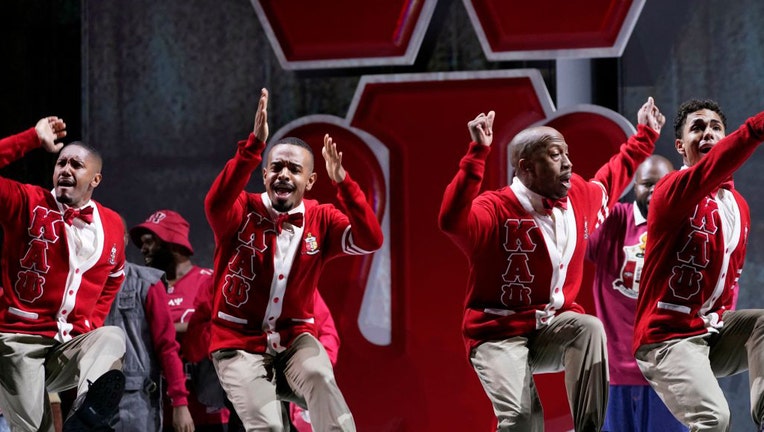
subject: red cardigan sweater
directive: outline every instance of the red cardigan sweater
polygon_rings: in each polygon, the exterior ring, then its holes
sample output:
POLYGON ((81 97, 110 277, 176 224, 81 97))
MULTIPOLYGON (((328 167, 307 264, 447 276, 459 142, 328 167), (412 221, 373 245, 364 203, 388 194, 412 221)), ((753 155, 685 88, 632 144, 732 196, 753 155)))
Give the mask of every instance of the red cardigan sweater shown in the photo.
POLYGON ((728 215, 737 221, 737 228, 729 239, 724 238, 722 217, 716 199, 720 184, 731 176, 754 151, 764 137, 764 112, 749 119, 736 131, 719 142, 696 165, 669 174, 656 185, 651 201, 648 217, 648 231, 642 281, 635 322, 634 351, 645 344, 706 333, 722 325, 723 313, 733 308, 734 292, 743 266, 750 223, 749 209, 745 200, 733 187, 730 191, 738 208, 737 215, 728 215))
MULTIPOLYGON (((95 210, 94 217, 101 218, 97 233, 99 247, 94 257, 76 268, 70 265, 70 252, 63 219, 58 204, 50 191, 37 186, 23 184, 0 177, 0 200, 3 204, 0 220, 5 236, 2 255, 2 285, 5 293, 0 299, 0 332, 36 334, 65 340, 103 325, 111 305, 124 277, 124 227, 118 214, 94 201, 95 210)), ((27 151, 41 145, 33 128, 22 133, 0 140, 0 165, 18 158, 27 151)))
POLYGON ((586 242, 589 235, 604 219, 630 181, 637 167, 653 150, 657 135, 652 129, 640 125, 638 134, 632 136, 608 162, 598 170, 593 180, 588 182, 575 174, 571 180, 568 212, 572 211, 575 219, 575 233, 573 254, 553 262, 540 229, 509 187, 480 194, 485 164, 490 148, 472 142, 456 176, 446 189, 440 213, 440 226, 469 258, 469 277, 463 324, 463 333, 468 351, 486 341, 504 339, 529 333, 547 324, 556 313, 569 310, 583 313, 583 308, 575 302, 582 281, 586 242))
POLYGON ((247 193, 244 189, 253 170, 259 165, 265 144, 256 140, 251 133, 248 140, 239 142, 238 150, 214 182, 205 200, 206 215, 215 235, 214 271, 215 297, 212 320, 210 352, 222 349, 241 349, 253 352, 265 352, 270 341, 278 340, 278 349, 289 346, 294 337, 306 331, 316 336, 314 321, 314 294, 322 268, 328 260, 343 255, 367 254, 380 248, 384 238, 376 216, 358 185, 348 174, 343 182, 337 184, 337 198, 341 209, 311 200, 302 200, 305 206, 303 235, 289 274, 277 275, 274 271, 274 255, 276 235, 274 224, 260 194, 247 193), (274 278, 286 279, 286 288, 283 298, 270 294, 274 278), (280 304, 278 316, 265 316, 270 302, 280 304), (264 330, 265 322, 274 322, 277 335, 269 334, 264 330))

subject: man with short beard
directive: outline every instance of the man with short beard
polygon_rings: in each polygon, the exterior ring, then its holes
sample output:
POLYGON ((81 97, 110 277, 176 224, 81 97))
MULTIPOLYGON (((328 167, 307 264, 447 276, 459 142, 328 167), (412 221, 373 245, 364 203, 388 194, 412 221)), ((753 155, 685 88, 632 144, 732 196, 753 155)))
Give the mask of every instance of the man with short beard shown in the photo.
POLYGON ((687 428, 676 420, 645 379, 637 365, 632 352, 634 317, 641 282, 640 278, 644 262, 648 210, 655 185, 666 175, 674 170, 670 161, 663 156, 653 155, 643 162, 637 170, 634 179, 634 201, 617 203, 606 220, 589 238, 586 257, 596 265, 593 284, 593 297, 597 317, 602 321, 607 338, 608 363, 610 375, 609 399, 603 431, 610 432, 636 432, 645 431, 686 432, 687 428))
POLYGON ((764 112, 751 117, 734 133, 726 136, 726 118, 715 101, 692 99, 680 106, 674 123, 676 151, 683 157, 684 168, 668 175, 655 186, 648 215, 646 253, 636 317, 633 348, 639 368, 672 413, 693 431, 728 431, 730 423, 730 409, 716 378, 749 370, 751 416, 758 427, 764 430, 764 309, 733 310, 738 283, 744 262, 751 221, 748 204, 732 183, 732 175, 753 153, 764 138, 764 112))
MULTIPOLYGON (((189 322, 195 313, 197 299, 208 298, 213 285, 212 270, 195 265, 191 260, 193 249, 189 237, 190 224, 179 213, 166 209, 154 211, 144 222, 131 228, 129 233, 132 241, 141 251, 146 265, 164 271, 168 280, 167 298, 171 316, 174 323, 182 359, 187 364, 192 361, 189 356, 194 352, 207 349, 209 345, 209 323, 208 318, 200 325, 198 334, 188 334, 189 322)), ((220 407, 207 407, 199 399, 197 390, 189 385, 188 406, 197 432, 223 432, 229 419, 228 410, 220 407)), ((175 409, 166 408, 165 413, 165 431, 172 431, 172 427, 175 409)), ((170 400, 167 406, 177 407, 186 400, 170 400)))
POLYGON ((121 371, 126 338, 120 328, 102 325, 124 278, 124 229, 119 215, 90 198, 101 181, 102 158, 94 149, 79 142, 64 145, 55 141, 65 136, 65 123, 55 116, 40 119, 35 127, 0 141, 0 164, 16 160, 29 150, 40 147, 59 155, 53 171, 53 190, 0 178, 1 225, 4 231, 2 285, 5 289, 0 302, 0 405, 14 431, 34 431, 53 432, 54 426, 48 401, 48 391, 59 392, 78 387, 72 413, 62 427, 65 432, 85 430, 110 431, 126 381, 121 371))
POLYGON ((303 399, 316 431, 355 431, 354 419, 336 383, 328 355, 316 336, 313 300, 321 270, 329 259, 345 255, 369 254, 381 247, 383 236, 378 220, 360 187, 342 167, 342 154, 327 134, 324 138, 323 154, 328 178, 336 185, 339 207, 302 198, 316 180, 313 154, 309 145, 298 138, 285 138, 272 144, 262 169, 266 193, 248 193, 244 189, 254 170, 259 166, 268 135, 267 111, 268 91, 262 89, 253 130, 246 141, 239 142, 236 153, 216 179, 206 197, 205 210, 215 236, 215 300, 210 351, 221 383, 247 430, 284 430, 280 398, 303 399))

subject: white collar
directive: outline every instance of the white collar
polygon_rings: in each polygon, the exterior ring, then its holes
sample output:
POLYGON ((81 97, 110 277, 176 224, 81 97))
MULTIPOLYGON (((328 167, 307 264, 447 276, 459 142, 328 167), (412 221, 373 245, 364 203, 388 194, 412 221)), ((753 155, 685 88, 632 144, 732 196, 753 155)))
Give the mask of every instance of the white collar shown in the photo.
POLYGON ((544 212, 540 210, 543 209, 543 200, 545 197, 531 190, 526 186, 522 182, 516 175, 510 187, 514 192, 520 203, 527 212, 532 214, 536 213, 543 216, 550 217, 544 212))
POLYGON ((634 201, 633 206, 633 212, 635 224, 638 226, 643 224, 647 222, 646 218, 642 213, 636 201, 634 201))

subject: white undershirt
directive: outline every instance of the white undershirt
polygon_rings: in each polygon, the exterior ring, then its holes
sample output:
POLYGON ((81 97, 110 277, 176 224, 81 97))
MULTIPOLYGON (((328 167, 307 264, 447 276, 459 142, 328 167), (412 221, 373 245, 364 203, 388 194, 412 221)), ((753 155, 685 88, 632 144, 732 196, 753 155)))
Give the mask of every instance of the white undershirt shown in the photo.
MULTIPOLYGON (((74 218, 71 225, 64 223, 69 253, 69 273, 67 279, 67 284, 62 302, 57 315, 57 322, 58 332, 54 339, 64 342, 71 339, 72 324, 68 322, 68 317, 75 306, 78 292, 81 286, 83 274, 95 265, 103 250, 102 242, 104 238, 103 229, 97 206, 90 200, 78 209, 82 209, 89 206, 93 207, 93 220, 89 224, 78 218, 74 218)), ((59 212, 63 215, 68 206, 57 201, 59 212)), ((89 321, 84 322, 89 327, 89 321)))
POLYGON ((568 234, 569 227, 565 220, 566 216, 570 209, 564 210, 557 207, 553 207, 551 215, 547 215, 543 205, 543 196, 529 189, 515 176, 510 187, 513 191, 523 207, 533 218, 536 223, 541 229, 547 242, 548 246, 553 246, 550 251, 554 250, 561 255, 568 246, 570 236, 568 234))
POLYGON ((569 264, 576 247, 577 241, 575 215, 568 199, 568 208, 564 210, 554 206, 551 215, 547 215, 543 207, 543 197, 527 188, 518 178, 514 177, 511 188, 521 205, 533 218, 536 224, 541 230, 549 255, 552 271, 549 289, 549 301, 543 310, 536 310, 536 327, 540 328, 549 324, 556 314, 556 310, 563 306, 565 299, 565 294, 562 288, 565 284, 569 264))
MULTIPOLYGON (((267 335, 269 351, 282 352, 285 348, 280 342, 280 335, 276 330, 276 322, 283 312, 283 301, 292 265, 300 244, 303 232, 303 227, 298 227, 285 222, 281 233, 277 235, 276 248, 274 252, 274 271, 271 283, 270 296, 263 320, 262 327, 267 335)), ((272 204, 266 192, 261 195, 263 203, 268 210, 271 218, 275 221, 281 213, 273 209, 272 204)), ((305 204, 301 202, 298 206, 289 211, 289 214, 305 212, 305 204)))

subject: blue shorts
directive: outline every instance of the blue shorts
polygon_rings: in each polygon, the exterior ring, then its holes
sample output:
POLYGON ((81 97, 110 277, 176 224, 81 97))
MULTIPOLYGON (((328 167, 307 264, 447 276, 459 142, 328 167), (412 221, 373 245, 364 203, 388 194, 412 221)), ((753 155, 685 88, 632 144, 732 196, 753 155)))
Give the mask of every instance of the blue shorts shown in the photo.
POLYGON ((655 392, 649 385, 640 386, 610 385, 609 398, 605 421, 602 432, 687 432, 688 428, 680 423, 670 412, 655 392))

